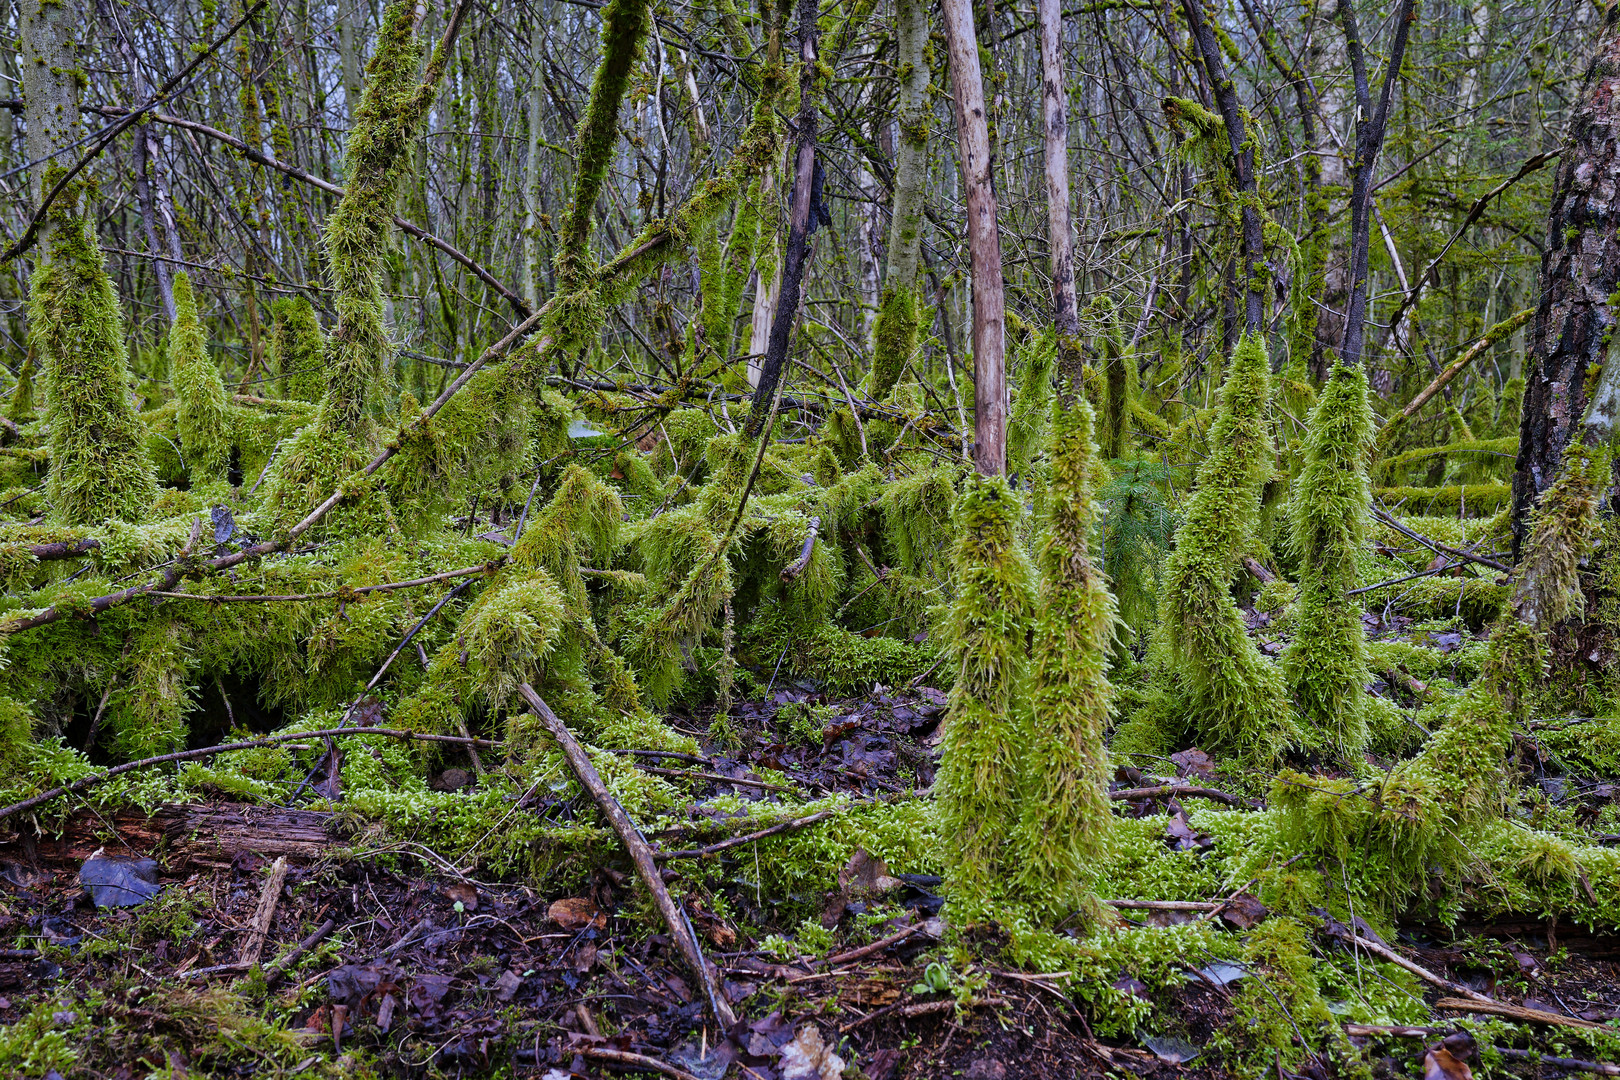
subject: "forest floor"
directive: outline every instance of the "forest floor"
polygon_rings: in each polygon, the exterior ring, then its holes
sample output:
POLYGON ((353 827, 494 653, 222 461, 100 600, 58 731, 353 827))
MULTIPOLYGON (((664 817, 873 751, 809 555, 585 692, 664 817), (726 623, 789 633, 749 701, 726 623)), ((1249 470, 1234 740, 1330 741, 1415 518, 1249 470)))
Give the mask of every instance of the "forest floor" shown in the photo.
MULTIPOLYGON (((819 904, 830 945, 812 957, 756 940, 691 897, 685 908, 740 1020, 728 1034, 714 1027, 709 1006, 646 902, 633 902, 630 863, 621 857, 590 868, 588 888, 554 896, 539 882, 473 880, 430 851, 396 843, 362 855, 332 839, 334 814, 217 803, 143 816, 76 815, 59 837, 0 844, 0 939, 36 947, 0 950, 0 1023, 68 1040, 80 1055, 75 1074, 111 1077, 226 1075, 542 1076, 554 1080, 660 1069, 665 1076, 786 1080, 1133 1076, 1193 1078, 1234 1076, 1197 1050, 1236 1016, 1223 973, 1186 966, 1186 979, 1153 992, 1157 1015, 1179 1018, 1175 1036, 1099 1039, 1061 981, 985 965, 973 987, 930 985, 929 962, 941 955, 938 878, 896 875, 858 853, 819 904), (154 858, 159 895, 138 907, 95 908, 79 881, 80 866, 99 849, 112 858, 154 858), (265 927, 261 958, 267 965, 322 926, 328 934, 271 976, 236 965, 257 924, 265 927), (284 879, 271 858, 286 855, 284 879)), ((757 783, 756 766, 787 774, 801 787, 881 799, 931 784, 944 695, 928 688, 822 702, 813 688, 797 685, 731 709, 730 754, 705 742, 704 770, 757 783), (820 742, 784 739, 778 712, 800 714, 807 703, 833 706, 820 742)), ((1583 937, 1577 928, 1529 921, 1453 929, 1403 925, 1400 949, 1433 972, 1506 1003, 1602 1022, 1620 1016, 1620 939, 1583 937)), ((1446 1027, 1374 1030, 1346 1025, 1353 1045, 1374 1044, 1374 1074, 1453 1080, 1468 1073, 1430 1069, 1446 1027)), ((1172 798, 1121 799, 1130 817, 1164 817, 1170 845, 1186 818, 1172 798)), ((1189 921, 1198 911, 1122 910, 1126 927, 1189 921)), ((1330 1061, 1307 1059, 1267 1075, 1324 1079, 1341 1074, 1330 1061)), ((692 807, 719 792, 769 800, 770 788, 713 780, 692 807)), ((439 776, 439 786, 476 784, 472 760, 439 776)), ((1508 1062, 1511 1075, 1564 1076, 1560 1069, 1508 1062)), ((760 910, 783 898, 736 896, 732 910, 760 910)), ((704 730, 707 718, 672 716, 677 728, 704 730)), ((1253 912, 1227 916, 1226 930, 1240 934, 1253 912)), ((1121 769, 1116 789, 1152 782, 1121 769)))

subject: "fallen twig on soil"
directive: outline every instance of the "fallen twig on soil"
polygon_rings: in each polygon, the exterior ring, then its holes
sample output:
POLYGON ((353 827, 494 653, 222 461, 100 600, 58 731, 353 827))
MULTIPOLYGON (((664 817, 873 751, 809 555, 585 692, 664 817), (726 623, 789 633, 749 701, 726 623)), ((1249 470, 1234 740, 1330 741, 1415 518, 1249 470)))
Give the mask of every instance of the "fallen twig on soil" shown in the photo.
POLYGON ((870 956, 919 933, 924 933, 937 940, 942 936, 943 924, 938 918, 932 918, 922 923, 911 926, 861 947, 817 961, 812 961, 813 965, 832 967, 870 956))
POLYGON ((267 986, 273 986, 285 973, 296 962, 328 936, 336 928, 336 919, 328 917, 319 927, 284 956, 274 961, 264 969, 267 986))
POLYGON ((781 822, 759 831, 717 842, 702 848, 652 853, 655 861, 666 861, 678 859, 702 858, 735 847, 741 846, 770 836, 804 827, 838 814, 839 809, 828 809, 803 817, 781 822))
POLYGON ((621 805, 608 791, 583 749, 568 729, 527 682, 518 684, 519 693, 542 721, 562 750, 576 778, 597 804, 629 851, 639 876, 648 889, 683 957, 705 989, 712 1015, 727 1030, 735 1023, 736 1017, 724 999, 718 994, 714 973, 703 956, 701 947, 688 921, 670 896, 656 866, 654 853, 621 805))
POLYGON ((496 748, 502 744, 494 741, 395 729, 368 727, 351 727, 285 734, 173 753, 126 763, 79 779, 0 809, 1 820, 64 796, 82 791, 134 770, 155 765, 200 759, 238 750, 250 749, 309 739, 339 736, 380 736, 427 742, 438 742, 496 748))
MULTIPOLYGON (((907 1018, 951 1011, 958 1007, 959 1002, 954 999, 909 1004, 897 1003, 877 1010, 839 1027, 840 1034, 844 1034, 870 1021, 896 1013, 907 1018)), ((971 998, 965 1005, 972 1008, 989 1007, 1006 1007, 1009 1003, 1006 999, 997 997, 971 998)))
POLYGON ((793 794, 792 789, 760 780, 728 777, 720 774, 691 770, 674 769, 642 765, 637 765, 641 770, 655 775, 705 780, 719 783, 732 784, 772 791, 784 794, 793 794))
POLYGON ((1603 1025, 1572 1017, 1497 1001, 1477 995, 1471 995, 1466 998, 1443 998, 1436 1002, 1436 1008, 1501 1016, 1522 1021, 1592 1030, 1604 1030, 1603 1025))
MULTIPOLYGON (((628 1051, 615 1050, 607 1047, 581 1046, 567 1046, 566 1053, 579 1055, 585 1058, 626 1069, 657 1073, 680 1080, 699 1080, 695 1075, 672 1065, 647 1056, 628 1051)), ((514 1056, 519 1061, 543 1064, 545 1052, 527 1048, 518 1050, 514 1056)))
MULTIPOLYGON (((1530 1062, 1567 1070, 1592 1072, 1599 1075, 1620 1076, 1620 1065, 1575 1059, 1548 1056, 1529 1050, 1496 1046, 1491 1048, 1493 1052, 1513 1060, 1530 1062)), ((1428 1038, 1447 1029, 1433 1027, 1372 1025, 1348 1023, 1343 1026, 1346 1034, 1350 1036, 1428 1038)))
POLYGON ((1475 1004, 1497 1004, 1494 1000, 1461 984, 1450 981, 1396 952, 1384 944, 1372 941, 1353 932, 1334 935, 1400 967, 1434 985, 1458 995, 1475 1004))

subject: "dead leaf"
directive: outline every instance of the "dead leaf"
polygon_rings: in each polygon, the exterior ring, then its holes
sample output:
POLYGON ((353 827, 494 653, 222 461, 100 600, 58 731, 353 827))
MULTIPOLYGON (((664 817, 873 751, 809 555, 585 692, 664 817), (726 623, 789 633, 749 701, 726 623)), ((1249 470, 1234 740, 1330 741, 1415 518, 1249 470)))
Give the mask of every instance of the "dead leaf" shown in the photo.
POLYGON ((1444 1048, 1438 1048, 1426 1052, 1423 1063, 1423 1080, 1472 1080, 1472 1072, 1469 1065, 1444 1048))
POLYGON ((1243 930, 1250 929, 1269 916, 1269 911, 1257 897, 1247 893, 1241 893, 1228 902, 1221 912, 1220 917, 1234 927, 1243 930))
POLYGON ((870 855, 863 848, 857 848, 837 875, 840 888, 846 892, 853 890, 886 891, 899 886, 904 882, 890 875, 889 868, 883 860, 870 855))
POLYGON ((840 1080, 845 1067, 845 1061, 825 1044, 819 1029, 814 1023, 806 1023, 793 1040, 783 1047, 779 1063, 781 1080, 840 1080))
POLYGON ((461 882, 456 882, 447 886, 444 890, 446 897, 454 903, 460 903, 465 911, 476 911, 478 906, 478 896, 476 888, 469 883, 461 882))
POLYGON ((1170 755, 1170 761, 1176 765, 1178 777, 1185 778, 1195 775, 1201 778, 1211 778, 1214 773, 1214 763, 1208 754, 1197 747, 1193 747, 1170 755))
POLYGON ((1165 832, 1165 838, 1172 850, 1199 850, 1212 847, 1214 842, 1210 837, 1192 828, 1189 823, 1185 811, 1179 810, 1169 819, 1165 832))
POLYGON ((523 984, 523 978, 514 971, 506 970, 496 981, 494 985, 495 995, 498 1000, 505 1002, 511 1000, 523 984))
POLYGON ((570 931, 580 930, 593 925, 598 929, 605 927, 607 918, 590 899, 582 897, 560 899, 551 904, 548 910, 548 917, 563 929, 570 931))

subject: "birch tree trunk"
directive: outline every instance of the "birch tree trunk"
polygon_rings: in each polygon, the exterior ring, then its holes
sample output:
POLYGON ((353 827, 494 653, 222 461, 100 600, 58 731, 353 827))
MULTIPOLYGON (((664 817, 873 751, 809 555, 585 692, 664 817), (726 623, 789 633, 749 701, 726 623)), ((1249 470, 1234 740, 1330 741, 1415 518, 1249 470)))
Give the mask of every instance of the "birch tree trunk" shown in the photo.
MULTIPOLYGON (((37 205, 49 186, 48 177, 73 163, 66 155, 80 132, 79 89, 72 73, 79 65, 72 30, 79 20, 69 4, 44 0, 21 0, 22 52, 21 74, 25 101, 25 146, 29 167, 26 171, 30 202, 37 205)), ((46 247, 53 224, 49 215, 40 222, 38 244, 46 247)))
POLYGON ((972 290, 972 333, 975 385, 975 468, 983 475, 1004 475, 1006 463, 1007 388, 1005 374, 1005 291, 985 100, 971 0, 941 0, 952 82, 961 172, 965 189, 972 290))

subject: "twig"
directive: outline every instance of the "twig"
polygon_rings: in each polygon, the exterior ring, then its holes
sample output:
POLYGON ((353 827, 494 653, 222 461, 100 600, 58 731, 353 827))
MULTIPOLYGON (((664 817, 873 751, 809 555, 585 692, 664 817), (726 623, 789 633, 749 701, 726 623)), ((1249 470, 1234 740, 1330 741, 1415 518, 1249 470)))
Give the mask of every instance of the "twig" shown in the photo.
POLYGON ((664 768, 638 764, 637 767, 646 772, 662 776, 699 779, 720 783, 737 785, 767 790, 784 794, 793 794, 792 789, 763 781, 741 778, 734 778, 715 773, 687 770, 664 768))
MULTIPOLYGON (((695 1075, 672 1065, 641 1054, 604 1047, 583 1045, 568 1047, 568 1053, 577 1054, 588 1059, 623 1068, 658 1073, 679 1080, 699 1080, 695 1075)), ((515 1057, 520 1060, 541 1063, 541 1052, 528 1048, 517 1051, 515 1057)))
POLYGON ((17 803, 0 809, 1 820, 64 796, 82 791, 134 770, 155 765, 200 759, 224 753, 310 739, 338 736, 380 736, 418 741, 496 747, 502 745, 494 741, 395 729, 350 727, 285 734, 185 751, 143 759, 113 767, 41 793, 17 803))
POLYGON ((418 587, 443 581, 497 570, 509 560, 503 555, 484 563, 420 578, 397 582, 304 594, 208 594, 152 590, 148 595, 168 598, 217 602, 297 602, 339 598, 418 587))
POLYGON ((943 923, 937 918, 932 918, 922 923, 911 926, 861 947, 814 962, 818 966, 834 967, 870 956, 919 933, 924 933, 937 940, 943 935, 943 923))
POLYGON ((727 839, 705 847, 665 852, 655 852, 653 856, 656 861, 665 861, 707 857, 735 847, 742 846, 778 834, 807 826, 836 815, 839 811, 835 809, 828 809, 807 816, 778 823, 760 831, 727 839))
POLYGON ((1511 568, 1499 562, 1459 549, 1454 548, 1416 533, 1400 522, 1376 503, 1371 508, 1372 514, 1381 522, 1437 553, 1480 564, 1503 573, 1511 573, 1511 568))
POLYGON ((1470 992, 1466 998, 1443 998, 1436 1002, 1436 1007, 1450 1010, 1501 1016, 1522 1021, 1592 1030, 1605 1030, 1603 1025, 1554 1013, 1496 1001, 1470 992))
POLYGON ((239 956, 238 963, 247 967, 258 963, 288 870, 286 858, 283 854, 272 864, 269 875, 262 890, 254 919, 239 956))
MULTIPOLYGON (((953 999, 908 1004, 898 1003, 879 1009, 838 1028, 842 1035, 870 1021, 889 1015, 897 1013, 904 1017, 910 1018, 955 1010, 959 1003, 953 999)), ((1006 999, 997 997, 973 998, 966 1004, 970 1007, 1003 1007, 1009 1005, 1006 999)))
POLYGON ((1336 935, 1372 954, 1391 962, 1430 983, 1467 999, 1466 1004, 1479 1004, 1496 1005, 1493 1000, 1467 987, 1444 978, 1380 943, 1369 940, 1351 931, 1336 935))
POLYGON ((329 917, 312 933, 300 942, 284 956, 274 961, 264 969, 267 986, 273 986, 295 962, 312 949, 336 928, 336 919, 329 917))
POLYGON ((1119 899, 1103 901, 1109 906, 1124 910, 1172 911, 1181 912, 1214 912, 1225 906, 1224 902, 1204 901, 1182 901, 1136 900, 1119 899))
POLYGON ((1118 790, 1109 793, 1110 799, 1116 801, 1152 798, 1170 796, 1204 798, 1230 805, 1253 808, 1256 804, 1252 801, 1215 789, 1196 786, 1170 783, 1156 786, 1118 790))
POLYGON ((519 684, 519 693, 542 721, 562 750, 576 777, 600 808, 629 852, 639 875, 651 894, 685 961, 704 986, 714 1018, 726 1029, 732 1028, 736 1018, 729 1005, 717 992, 715 977, 689 924, 670 896, 656 866, 652 850, 617 800, 610 793, 574 736, 527 682, 519 684))

